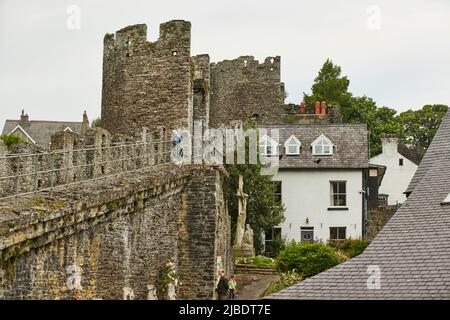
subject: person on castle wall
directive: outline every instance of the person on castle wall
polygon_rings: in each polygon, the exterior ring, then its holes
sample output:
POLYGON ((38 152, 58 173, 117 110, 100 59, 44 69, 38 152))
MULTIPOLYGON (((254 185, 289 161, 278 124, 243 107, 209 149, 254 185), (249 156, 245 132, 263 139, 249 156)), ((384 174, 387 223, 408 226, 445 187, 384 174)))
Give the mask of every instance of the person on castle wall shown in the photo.
POLYGON ((217 286, 216 291, 218 295, 218 300, 226 300, 229 292, 229 284, 228 286, 229 281, 228 280, 225 276, 225 272, 222 268, 220 271, 219 269, 219 281, 217 286))
POLYGON ((235 294, 236 290, 236 284, 237 286, 236 280, 236 276, 234 275, 232 275, 228 283, 229 291, 229 300, 235 300, 236 296, 235 294))

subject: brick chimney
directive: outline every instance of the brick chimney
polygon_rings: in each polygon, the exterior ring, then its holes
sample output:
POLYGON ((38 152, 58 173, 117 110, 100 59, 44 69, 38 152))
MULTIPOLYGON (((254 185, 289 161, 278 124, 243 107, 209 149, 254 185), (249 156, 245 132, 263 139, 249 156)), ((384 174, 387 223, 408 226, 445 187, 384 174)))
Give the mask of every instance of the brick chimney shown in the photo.
POLYGON ((321 102, 317 101, 315 103, 315 113, 316 115, 320 114, 320 103, 321 102))
POLYGON ((325 115, 326 113, 326 103, 327 102, 323 101, 321 103, 321 114, 325 115))
POLYGON ((306 112, 305 106, 305 102, 303 100, 300 105, 300 106, 299 110, 300 114, 305 114, 306 112))

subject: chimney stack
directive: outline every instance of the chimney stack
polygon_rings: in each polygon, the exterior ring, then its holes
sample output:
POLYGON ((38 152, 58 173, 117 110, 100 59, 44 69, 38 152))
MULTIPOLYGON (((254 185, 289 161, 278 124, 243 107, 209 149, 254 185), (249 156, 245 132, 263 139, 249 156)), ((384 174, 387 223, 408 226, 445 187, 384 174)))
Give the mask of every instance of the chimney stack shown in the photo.
POLYGON ((300 105, 300 107, 299 111, 301 114, 305 114, 306 112, 305 107, 305 103, 303 100, 300 105))
POLYGON ((321 102, 317 101, 315 103, 315 113, 316 115, 320 114, 320 103, 321 102))
POLYGON ((321 103, 321 114, 325 115, 326 113, 326 103, 327 102, 323 101, 321 103))
POLYGON ((20 119, 20 123, 21 127, 25 128, 29 126, 29 118, 28 114, 24 113, 24 112, 23 108, 22 111, 20 119))
POLYGON ((394 134, 383 134, 385 135, 381 138, 382 146, 382 153, 385 154, 392 154, 390 155, 397 153, 399 140, 397 136, 394 134))
POLYGON ((86 112, 85 110, 83 114, 82 131, 82 135, 85 135, 89 128, 89 122, 88 117, 86 112))

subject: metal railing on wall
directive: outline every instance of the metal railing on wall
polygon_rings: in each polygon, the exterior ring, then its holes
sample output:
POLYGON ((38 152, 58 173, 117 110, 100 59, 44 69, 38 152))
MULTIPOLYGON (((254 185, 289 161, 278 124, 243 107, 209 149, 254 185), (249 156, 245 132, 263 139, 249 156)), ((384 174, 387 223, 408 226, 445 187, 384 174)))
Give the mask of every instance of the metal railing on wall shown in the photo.
POLYGON ((73 185, 81 185, 85 183, 146 169, 152 167, 161 165, 171 162, 173 153, 171 140, 166 141, 142 142, 127 144, 123 143, 104 146, 88 146, 78 149, 63 149, 39 153, 21 154, 13 154, 0 157, 0 201, 15 199, 16 205, 20 197, 39 194, 37 193, 48 192, 53 195, 53 191, 73 185))

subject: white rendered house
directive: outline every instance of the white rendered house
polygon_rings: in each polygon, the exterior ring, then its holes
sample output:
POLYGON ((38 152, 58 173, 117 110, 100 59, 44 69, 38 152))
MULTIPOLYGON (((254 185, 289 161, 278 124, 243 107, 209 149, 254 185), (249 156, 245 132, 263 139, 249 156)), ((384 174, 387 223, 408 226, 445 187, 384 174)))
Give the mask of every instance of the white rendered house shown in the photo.
MULTIPOLYGON (((279 170, 273 178, 277 195, 285 205, 285 221, 269 234, 266 233, 266 240, 270 241, 272 236, 281 233, 287 240, 306 241, 312 240, 325 242, 331 239, 361 238, 364 234, 367 206, 367 185, 369 161, 368 154, 368 134, 366 125, 354 124, 325 124, 320 125, 277 125, 265 126, 270 137, 270 130, 278 129, 279 139, 277 152, 271 152, 279 158, 279 170)), ((264 144, 271 142, 271 139, 264 138, 260 147, 264 151, 264 144)))
POLYGON ((382 139, 382 153, 370 159, 370 164, 382 165, 386 167, 386 171, 378 193, 387 196, 387 204, 390 205, 402 204, 406 199, 405 192, 418 167, 417 165, 398 152, 398 138, 392 135, 385 135, 382 139))

